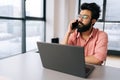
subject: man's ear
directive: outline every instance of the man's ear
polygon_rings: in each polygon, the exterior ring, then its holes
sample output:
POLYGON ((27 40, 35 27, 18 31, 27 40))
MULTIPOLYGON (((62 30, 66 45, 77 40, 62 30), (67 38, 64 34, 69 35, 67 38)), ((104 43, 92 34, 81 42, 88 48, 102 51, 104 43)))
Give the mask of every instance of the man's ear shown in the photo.
POLYGON ((97 20, 96 19, 92 19, 92 25, 94 25, 97 20))

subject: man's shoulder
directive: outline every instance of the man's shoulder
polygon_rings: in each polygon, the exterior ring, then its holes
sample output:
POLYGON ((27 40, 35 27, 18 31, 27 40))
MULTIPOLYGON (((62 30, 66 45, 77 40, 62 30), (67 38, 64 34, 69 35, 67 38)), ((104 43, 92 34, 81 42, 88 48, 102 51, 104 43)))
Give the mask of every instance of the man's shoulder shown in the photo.
POLYGON ((94 36, 98 37, 100 39, 104 39, 102 38, 107 39, 108 39, 108 34, 106 32, 99 29, 98 28, 94 28, 94 36))
POLYGON ((104 31, 97 28, 94 28, 94 31, 100 35, 106 35, 108 34, 104 31))

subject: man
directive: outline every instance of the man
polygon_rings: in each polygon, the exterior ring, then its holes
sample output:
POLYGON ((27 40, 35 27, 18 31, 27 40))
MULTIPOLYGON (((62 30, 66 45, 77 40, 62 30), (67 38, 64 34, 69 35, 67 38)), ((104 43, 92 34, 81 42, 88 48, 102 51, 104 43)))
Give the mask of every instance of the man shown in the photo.
POLYGON ((69 25, 68 24, 68 29, 66 33, 63 41, 62 44, 65 44, 77 46, 83 46, 85 49, 85 61, 86 63, 95 64, 101 65, 104 61, 105 59, 106 61, 107 51, 108 37, 106 33, 102 31, 98 30, 98 29, 93 27, 98 18, 99 18, 100 14, 100 7, 95 3, 83 3, 81 6, 81 10, 79 16, 80 17, 76 20, 71 21, 69 25), (77 25, 75 23, 79 24, 77 25), (76 25, 72 25, 74 24, 75 24, 76 25))

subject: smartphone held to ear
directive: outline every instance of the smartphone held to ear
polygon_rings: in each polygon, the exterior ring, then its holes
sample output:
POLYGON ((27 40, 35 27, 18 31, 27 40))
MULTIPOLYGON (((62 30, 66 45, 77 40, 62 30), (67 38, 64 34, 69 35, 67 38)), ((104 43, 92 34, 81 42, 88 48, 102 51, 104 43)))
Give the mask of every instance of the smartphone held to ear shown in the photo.
POLYGON ((78 28, 78 20, 75 21, 77 22, 72 23, 72 29, 74 29, 78 28))
POLYGON ((95 25, 91 23, 93 22, 89 22, 89 23, 85 25, 81 22, 77 20, 75 21, 77 22, 72 23, 72 29, 77 29, 77 32, 83 32, 87 31, 92 27, 90 26, 95 25))

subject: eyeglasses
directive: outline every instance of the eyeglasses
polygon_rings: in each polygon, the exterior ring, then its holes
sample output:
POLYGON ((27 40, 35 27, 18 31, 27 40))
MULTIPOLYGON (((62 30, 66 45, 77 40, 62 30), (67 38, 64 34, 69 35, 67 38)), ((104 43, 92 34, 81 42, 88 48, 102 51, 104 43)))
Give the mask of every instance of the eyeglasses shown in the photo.
POLYGON ((78 15, 79 18, 84 19, 88 19, 90 17, 87 15, 78 15))

